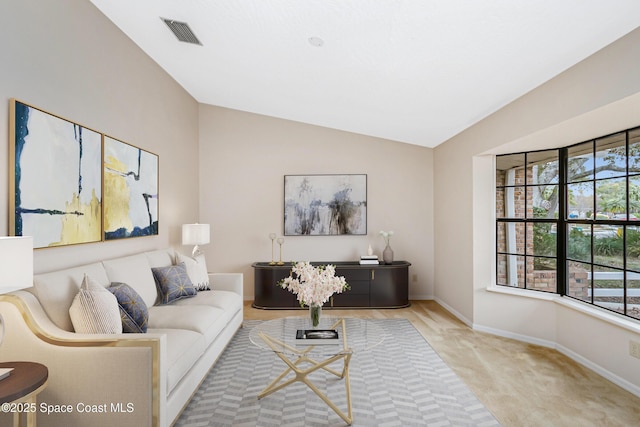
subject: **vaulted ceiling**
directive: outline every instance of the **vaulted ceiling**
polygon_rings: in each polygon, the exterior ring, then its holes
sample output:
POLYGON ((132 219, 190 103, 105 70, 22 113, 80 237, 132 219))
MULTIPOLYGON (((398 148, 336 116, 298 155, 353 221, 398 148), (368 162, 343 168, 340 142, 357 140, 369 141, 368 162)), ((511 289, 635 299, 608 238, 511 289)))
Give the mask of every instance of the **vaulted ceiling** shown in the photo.
POLYGON ((626 34, 640 25, 640 0, 231 0, 89 0, 199 102, 429 147, 436 146, 626 34), (201 44, 181 43, 161 18, 187 24, 201 44))

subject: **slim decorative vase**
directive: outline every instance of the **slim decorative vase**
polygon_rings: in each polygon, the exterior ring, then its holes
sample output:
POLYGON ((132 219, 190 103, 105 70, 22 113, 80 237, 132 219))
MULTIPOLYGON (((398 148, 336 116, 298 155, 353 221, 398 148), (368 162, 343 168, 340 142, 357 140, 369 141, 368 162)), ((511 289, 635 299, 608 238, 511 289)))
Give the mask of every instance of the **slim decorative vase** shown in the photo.
POLYGON ((322 306, 318 305, 310 305, 309 308, 310 317, 311 321, 313 327, 316 328, 319 326, 321 314, 322 312, 322 306))
POLYGON ((388 243, 387 245, 383 251, 383 260, 385 264, 392 264, 394 255, 393 251, 389 245, 388 243))

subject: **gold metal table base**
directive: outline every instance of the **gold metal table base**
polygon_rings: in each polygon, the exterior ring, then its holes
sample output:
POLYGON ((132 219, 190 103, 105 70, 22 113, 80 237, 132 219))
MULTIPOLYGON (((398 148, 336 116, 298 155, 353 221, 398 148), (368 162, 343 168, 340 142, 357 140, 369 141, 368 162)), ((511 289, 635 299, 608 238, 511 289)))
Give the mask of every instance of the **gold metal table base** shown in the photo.
POLYGON ((303 349, 293 347, 262 332, 258 333, 262 339, 288 367, 262 391, 258 395, 258 400, 296 382, 301 382, 307 385, 317 395, 338 415, 350 426, 353 421, 351 394, 348 367, 353 352, 347 346, 346 328, 344 320, 340 319, 330 327, 335 328, 341 325, 343 349, 338 353, 322 361, 317 361, 307 356, 316 347, 312 344, 303 349), (322 369, 344 380, 346 393, 347 407, 347 415, 341 410, 320 390, 312 383, 308 375, 320 369, 322 369), (328 367, 331 363, 341 360, 345 363, 341 372, 328 367), (296 375, 292 378, 284 381, 283 380, 291 371, 296 375), (303 363, 310 363, 311 367, 304 369, 298 366, 303 363), (287 354, 295 355, 296 361, 290 359, 287 354), (287 355, 281 350, 286 349, 287 355))

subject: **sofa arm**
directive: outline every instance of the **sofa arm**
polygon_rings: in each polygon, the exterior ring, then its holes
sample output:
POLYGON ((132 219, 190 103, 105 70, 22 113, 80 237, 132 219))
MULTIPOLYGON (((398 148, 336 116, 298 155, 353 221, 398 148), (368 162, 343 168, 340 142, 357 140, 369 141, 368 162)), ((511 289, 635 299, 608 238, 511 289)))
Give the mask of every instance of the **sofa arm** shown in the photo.
POLYGON ((243 299, 243 273, 208 273, 209 277, 210 285, 211 289, 216 290, 224 290, 233 292, 238 294, 243 299))
MULTIPOLYGON (((3 319, 5 333, 0 348, 0 361, 32 361, 44 364, 49 372, 47 386, 38 397, 37 416, 41 424, 50 426, 86 425, 99 426, 128 425, 142 425, 163 426, 167 424, 165 406, 160 403, 166 400, 166 369, 163 365, 166 358, 166 337, 162 334, 77 334, 59 329, 47 317, 34 295, 21 291, 0 296, 0 313, 3 319)), ((11 420, 4 418, 7 414, 0 414, 0 425, 11 420)))

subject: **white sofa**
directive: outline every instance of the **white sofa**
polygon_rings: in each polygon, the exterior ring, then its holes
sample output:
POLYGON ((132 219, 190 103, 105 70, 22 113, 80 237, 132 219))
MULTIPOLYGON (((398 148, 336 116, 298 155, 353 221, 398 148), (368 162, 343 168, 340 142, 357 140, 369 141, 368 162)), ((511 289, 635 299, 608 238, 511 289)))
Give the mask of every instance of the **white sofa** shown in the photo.
MULTIPOLYGON (((169 426, 174 422, 243 321, 243 274, 209 274, 212 290, 198 292, 196 296, 180 300, 168 305, 156 305, 158 294, 151 268, 171 265, 176 259, 172 248, 127 256, 35 276, 33 288, 0 297, 0 313, 4 317, 5 335, 0 347, 0 361, 34 361, 46 365, 49 370, 48 385, 38 397, 38 426, 169 426), (136 289, 150 310, 147 333, 99 334, 79 334, 74 332, 68 310, 86 274, 107 288, 113 282, 125 283, 136 289), (96 413, 87 412, 86 409, 96 409, 96 413)), ((0 425, 10 425, 11 419, 5 414, 0 414, 0 425)))

